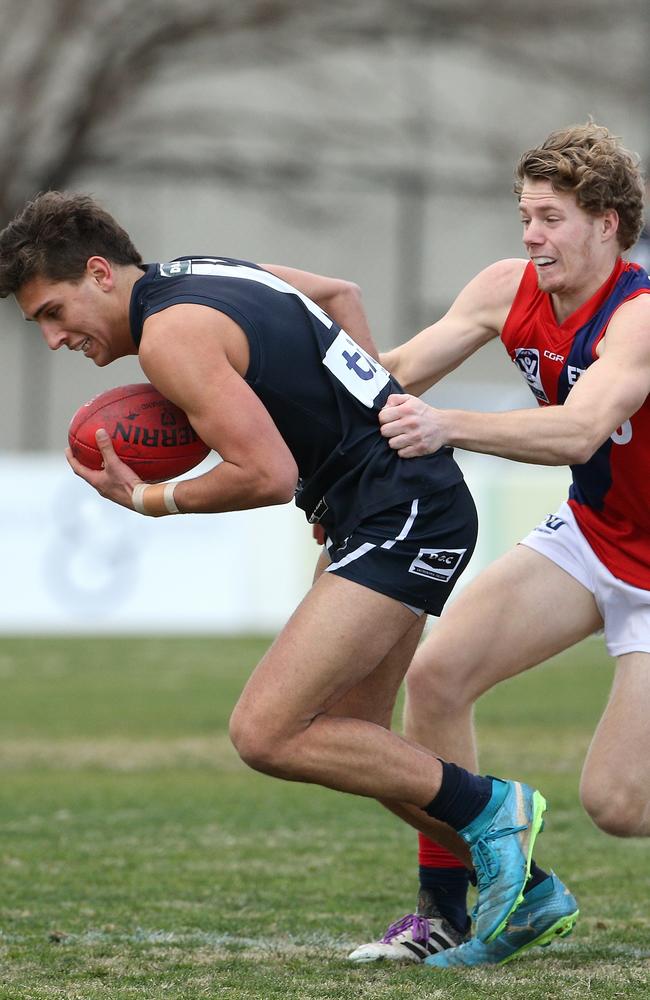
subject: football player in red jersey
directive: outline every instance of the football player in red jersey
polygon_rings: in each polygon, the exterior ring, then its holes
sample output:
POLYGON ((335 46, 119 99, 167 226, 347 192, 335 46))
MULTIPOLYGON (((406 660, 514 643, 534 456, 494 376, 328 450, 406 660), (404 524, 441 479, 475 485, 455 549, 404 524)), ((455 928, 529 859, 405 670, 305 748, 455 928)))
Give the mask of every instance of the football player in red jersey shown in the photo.
MULTIPOLYGON (((401 457, 418 456, 445 445, 529 463, 572 466, 573 480, 568 501, 466 588, 419 649, 407 676, 406 733, 420 744, 435 746, 470 769, 477 765, 471 710, 476 699, 495 684, 551 657, 601 628, 617 667, 611 697, 594 736, 583 770, 580 790, 583 806, 601 830, 622 837, 650 835, 650 476, 650 281, 646 272, 620 256, 637 240, 643 221, 643 183, 637 161, 605 127, 590 123, 557 131, 520 158, 515 180, 526 258, 499 261, 482 271, 462 290, 445 317, 381 359, 410 395, 392 395, 380 415, 382 432, 401 457), (498 413, 437 410, 416 397, 488 342, 499 337, 529 385, 538 404, 529 409, 498 413)), ((445 921, 459 927, 465 919, 466 873, 451 853, 420 834, 420 911, 392 925, 382 940, 357 948, 350 957, 359 962, 388 957, 424 961, 423 947, 445 921)), ((437 967, 499 963, 566 930, 560 918, 573 907, 554 876, 534 878, 521 906, 502 935, 486 945, 475 940, 425 959, 437 967)))

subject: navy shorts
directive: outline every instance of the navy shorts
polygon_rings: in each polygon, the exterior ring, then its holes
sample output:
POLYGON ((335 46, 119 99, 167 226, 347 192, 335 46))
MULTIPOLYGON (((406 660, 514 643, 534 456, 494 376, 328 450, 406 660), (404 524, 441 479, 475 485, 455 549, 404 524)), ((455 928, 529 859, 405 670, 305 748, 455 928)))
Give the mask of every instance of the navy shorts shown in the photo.
POLYGON ((408 606, 416 613, 440 614, 455 584, 471 558, 476 542, 478 526, 476 509, 467 485, 462 481, 449 488, 384 510, 361 522, 344 542, 338 545, 326 538, 326 544, 331 562, 326 570, 395 599, 408 606))

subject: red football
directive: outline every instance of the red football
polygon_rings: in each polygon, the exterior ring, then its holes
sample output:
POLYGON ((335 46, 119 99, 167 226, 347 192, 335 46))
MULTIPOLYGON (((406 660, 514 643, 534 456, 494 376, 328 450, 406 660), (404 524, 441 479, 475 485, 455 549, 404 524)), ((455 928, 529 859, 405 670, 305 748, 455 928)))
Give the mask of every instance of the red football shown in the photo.
POLYGON ((108 432, 117 455, 145 482, 163 481, 185 473, 197 465, 208 455, 210 448, 199 438, 181 409, 161 395, 151 384, 143 383, 112 388, 96 396, 80 407, 73 417, 69 427, 68 438, 73 455, 81 463, 90 469, 102 469, 102 458, 95 439, 95 432, 102 427, 108 432))

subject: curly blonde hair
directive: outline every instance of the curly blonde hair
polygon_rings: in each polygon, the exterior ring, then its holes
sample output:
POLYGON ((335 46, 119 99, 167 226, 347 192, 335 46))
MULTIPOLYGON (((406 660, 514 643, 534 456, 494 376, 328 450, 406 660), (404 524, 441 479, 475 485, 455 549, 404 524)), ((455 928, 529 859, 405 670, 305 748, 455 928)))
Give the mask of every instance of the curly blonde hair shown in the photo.
POLYGON ((541 145, 523 153, 515 170, 514 192, 520 198, 525 179, 548 180, 556 191, 573 193, 579 206, 591 215, 599 215, 609 209, 615 209, 619 216, 618 241, 622 250, 626 250, 636 242, 643 227, 644 183, 638 155, 624 148, 619 139, 605 127, 590 121, 585 124, 571 126, 552 132, 541 145))

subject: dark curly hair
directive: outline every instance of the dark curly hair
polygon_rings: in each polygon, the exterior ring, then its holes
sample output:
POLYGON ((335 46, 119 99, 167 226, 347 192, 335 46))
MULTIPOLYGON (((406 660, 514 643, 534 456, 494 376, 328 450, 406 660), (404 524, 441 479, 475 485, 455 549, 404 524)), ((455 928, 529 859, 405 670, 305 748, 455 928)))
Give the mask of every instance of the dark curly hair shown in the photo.
POLYGON ((590 121, 585 124, 571 126, 552 132, 540 146, 526 151, 521 157, 515 171, 514 192, 520 197, 525 179, 549 180, 556 191, 573 193, 579 206, 591 215, 598 215, 609 209, 615 209, 619 216, 618 241, 622 250, 626 250, 636 242, 643 227, 644 181, 638 156, 623 147, 619 139, 605 127, 590 121))
POLYGON ((128 235, 109 214, 87 195, 69 194, 56 191, 39 193, 0 233, 0 297, 4 298, 19 291, 26 282, 38 276, 54 281, 78 281, 83 276, 87 260, 92 256, 99 255, 118 265, 141 264, 142 258, 128 235))

